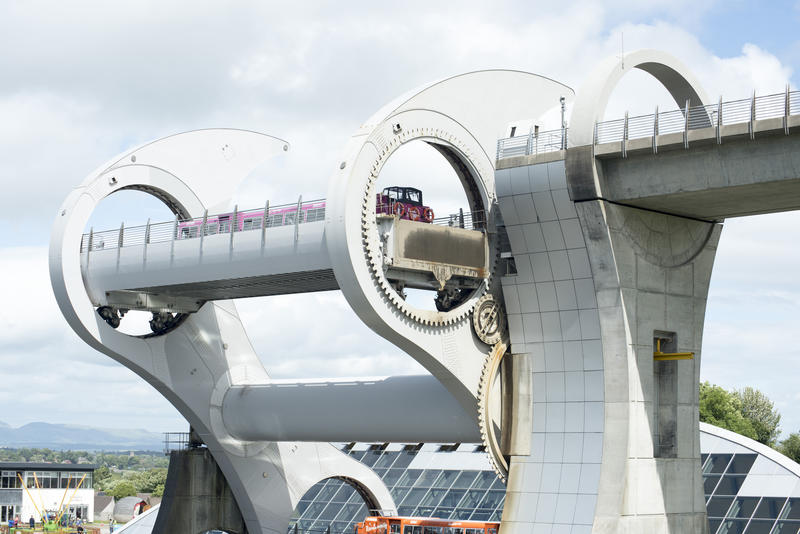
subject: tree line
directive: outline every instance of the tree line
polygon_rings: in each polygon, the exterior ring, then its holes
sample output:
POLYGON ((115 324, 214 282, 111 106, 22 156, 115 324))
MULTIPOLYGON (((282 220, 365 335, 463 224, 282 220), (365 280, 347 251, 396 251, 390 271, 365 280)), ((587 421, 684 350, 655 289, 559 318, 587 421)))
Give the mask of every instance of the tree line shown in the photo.
POLYGON ((100 467, 105 466, 112 469, 141 470, 168 466, 169 458, 161 452, 151 451, 122 452, 118 451, 113 452, 69 450, 55 450, 47 448, 0 448, 0 462, 25 462, 87 464, 94 464, 100 467))
POLYGON ((149 493, 162 497, 166 480, 169 458, 161 452, 149 451, 133 453, 125 452, 116 452, 112 453, 87 451, 55 450, 47 448, 0 448, 0 462, 29 462, 63 464, 93 464, 97 466, 93 476, 93 486, 96 491, 103 492, 118 499, 140 493, 149 493))
POLYGON ((778 440, 781 434, 780 423, 781 417, 773 402, 759 390, 751 387, 746 387, 740 390, 735 389, 730 391, 706 381, 700 384, 699 393, 699 411, 700 421, 724 428, 750 438, 775 449, 800 464, 800 432, 790 433, 784 440, 778 440))

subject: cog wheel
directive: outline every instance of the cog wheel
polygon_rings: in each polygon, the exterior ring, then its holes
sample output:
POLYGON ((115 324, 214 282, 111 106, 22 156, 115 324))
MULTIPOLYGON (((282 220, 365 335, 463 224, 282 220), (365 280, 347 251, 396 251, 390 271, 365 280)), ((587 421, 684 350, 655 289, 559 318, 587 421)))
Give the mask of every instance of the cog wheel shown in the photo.
MULTIPOLYGON (((427 128, 413 128, 393 131, 394 135, 387 142, 377 136, 375 140, 384 145, 379 151, 379 155, 373 163, 364 191, 361 204, 362 211, 361 216, 362 244, 364 256, 370 267, 375 286, 383 291, 385 297, 399 311, 409 318, 421 324, 431 326, 448 326, 464 321, 477 303, 474 299, 471 304, 459 305, 450 310, 436 312, 419 310, 405 302, 393 289, 384 272, 382 247, 377 235, 374 200, 375 196, 374 187, 383 164, 393 152, 403 144, 415 139, 435 137, 446 141, 469 158, 469 150, 452 134, 438 129, 434 130, 427 128)), ((494 247, 490 247, 491 261, 488 278, 474 291, 481 295, 487 293, 497 264, 498 254, 494 247)))
POLYGON ((508 461, 502 453, 497 437, 492 428, 491 417, 489 413, 489 405, 491 388, 507 349, 505 343, 499 342, 493 346, 485 361, 478 389, 478 416, 479 426, 482 442, 485 447, 491 465, 500 479, 505 483, 508 475, 508 461))
POLYGON ((501 341, 505 332, 505 316, 501 303, 494 299, 492 293, 487 293, 478 300, 473 311, 473 327, 475 332, 479 339, 488 345, 492 346, 501 341))

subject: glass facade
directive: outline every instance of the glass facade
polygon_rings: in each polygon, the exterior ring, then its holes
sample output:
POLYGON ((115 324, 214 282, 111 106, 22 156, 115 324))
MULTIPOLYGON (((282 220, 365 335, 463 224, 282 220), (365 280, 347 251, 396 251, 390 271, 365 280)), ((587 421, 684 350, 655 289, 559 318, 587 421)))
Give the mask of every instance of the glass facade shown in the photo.
POLYGON ((73 472, 41 471, 27 471, 24 476, 27 482, 27 488, 35 488, 37 484, 40 489, 57 489, 76 488, 83 477, 83 481, 80 485, 80 489, 92 489, 93 485, 92 476, 92 472, 73 472))
MULTIPOLYGON (((414 468, 412 463, 420 453, 420 446, 406 446, 401 450, 387 450, 382 446, 372 445, 367 450, 343 449, 351 456, 369 466, 383 479, 397 506, 397 514, 403 516, 424 516, 450 519, 500 521, 505 495, 505 486, 492 470, 486 469, 448 469, 414 468)), ((320 482, 310 489, 297 506, 294 519, 289 526, 290 531, 297 527, 298 531, 311 532, 326 532, 329 526, 332 534, 343 532, 352 533, 356 522, 361 521, 370 513, 357 491, 345 482, 335 479, 320 482)), ((448 446, 442 446, 435 454, 479 455, 483 459, 486 455, 480 448, 472 447, 476 452, 445 452, 448 446)))
POLYGON ((705 454, 701 456, 707 510, 711 534, 797 534, 800 530, 800 498, 759 496, 743 496, 738 494, 758 455, 753 453, 736 453, 734 454, 705 454))
MULTIPOLYGON (((341 450, 370 467, 381 477, 395 500, 397 515, 434 517, 446 519, 500 521, 505 495, 505 486, 490 469, 481 448, 472 447, 434 446, 407 445, 400 450, 390 450, 384 445, 361 445, 355 448, 351 443, 341 450)), ((747 496, 738 494, 758 456, 754 453, 726 453, 703 454, 701 458, 706 502, 711 534, 800 534, 800 497, 747 496)), ((356 522, 371 514, 358 492, 344 481, 329 478, 311 488, 298 504, 288 531, 344 533, 352 534, 356 522)))

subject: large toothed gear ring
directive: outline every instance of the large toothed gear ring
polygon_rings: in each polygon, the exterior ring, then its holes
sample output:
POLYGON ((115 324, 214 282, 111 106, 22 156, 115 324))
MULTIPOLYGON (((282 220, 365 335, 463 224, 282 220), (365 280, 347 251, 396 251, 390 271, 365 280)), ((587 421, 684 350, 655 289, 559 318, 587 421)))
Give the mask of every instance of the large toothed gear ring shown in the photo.
POLYGON ((496 435, 492 427, 490 411, 490 400, 492 387, 507 349, 505 343, 499 342, 492 349, 487 357, 483 367, 478 390, 478 414, 479 426, 482 442, 486 450, 490 463, 500 479, 505 482, 508 475, 508 462, 503 454, 496 435))
POLYGON ((464 303, 447 312, 420 310, 409 304, 392 288, 383 271, 383 260, 376 222, 376 202, 375 185, 383 166, 393 152, 406 143, 413 140, 435 139, 440 143, 446 139, 451 149, 462 154, 469 161, 471 155, 468 147, 459 141, 457 137, 439 129, 422 128, 401 129, 389 140, 372 165, 362 198, 361 212, 362 245, 366 259, 370 266, 374 282, 383 292, 389 302, 406 316, 422 324, 435 326, 456 324, 466 319, 477 302, 477 298, 487 293, 491 279, 491 274, 495 266, 496 252, 494 244, 490 242, 490 275, 473 293, 464 303))

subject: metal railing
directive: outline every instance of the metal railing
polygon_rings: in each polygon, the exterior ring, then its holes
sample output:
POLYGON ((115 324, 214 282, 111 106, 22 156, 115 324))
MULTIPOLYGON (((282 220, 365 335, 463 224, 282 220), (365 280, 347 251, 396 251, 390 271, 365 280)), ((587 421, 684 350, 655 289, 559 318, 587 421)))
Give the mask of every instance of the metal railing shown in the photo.
POLYGON ((153 223, 126 228, 123 223, 118 229, 99 231, 92 230, 82 236, 80 251, 112 249, 178 240, 201 238, 209 235, 239 233, 244 231, 263 230, 271 227, 288 226, 324 220, 324 204, 320 207, 312 207, 321 203, 323 199, 303 202, 301 196, 296 203, 271 206, 268 201, 264 207, 241 211, 236 206, 233 212, 218 214, 205 213, 203 217, 184 219, 176 217, 173 221, 153 223), (297 217, 298 210, 302 215, 297 217))
POLYGON ((656 108, 656 113, 631 117, 626 114, 624 118, 600 122, 595 125, 594 136, 594 144, 608 143, 675 133, 686 133, 690 130, 747 123, 751 126, 749 132, 753 134, 753 123, 757 120, 776 118, 784 118, 784 128, 788 128, 788 116, 800 114, 800 91, 790 91, 788 85, 785 92, 757 97, 753 94, 752 98, 724 102, 720 99, 716 104, 702 106, 690 106, 688 100, 684 108, 661 112, 656 108))
MULTIPOLYGON (((119 229, 96 231, 92 230, 82 235, 80 252, 114 249, 141 245, 199 238, 211 235, 237 233, 257 230, 263 232, 268 228, 296 225, 325 220, 325 208, 324 199, 277 206, 269 206, 268 202, 265 207, 241 211, 236 208, 231 212, 215 215, 209 214, 193 219, 180 219, 176 217, 173 221, 153 223, 149 222, 145 225, 129 227, 121 225, 119 229), (301 214, 299 219, 296 215, 299 210, 301 214)), ((461 209, 458 213, 436 218, 431 221, 434 225, 457 227, 473 230, 485 228, 485 217, 483 211, 466 212, 461 209)), ((390 206, 388 213, 393 213, 394 206, 390 206)))
MULTIPOLYGON (((784 128, 788 132, 788 116, 800 114, 800 91, 791 91, 787 85, 786 92, 756 97, 754 92, 752 98, 723 102, 720 97, 718 103, 702 106, 690 106, 688 100, 682 109, 659 112, 657 107, 654 114, 630 116, 626 113, 624 118, 595 123, 593 140, 595 144, 626 141, 632 139, 654 137, 665 134, 684 133, 684 143, 688 144, 688 131, 715 126, 720 137, 719 127, 728 125, 748 123, 750 135, 754 134, 753 123, 757 120, 776 118, 784 118, 784 128)), ((523 155, 534 155, 561 150, 567 147, 567 128, 542 132, 532 132, 528 135, 497 140, 497 159, 523 155)))
POLYGON ((186 450, 190 448, 190 432, 164 432, 164 448, 163 450, 165 455, 169 455, 170 452, 176 450, 186 450))
POLYGON ((552 152, 566 149, 568 128, 560 128, 560 129, 541 132, 534 130, 525 136, 517 136, 498 140, 496 159, 525 155, 535 155, 543 153, 552 152))
POLYGON ((479 230, 485 228, 486 224, 486 219, 483 210, 472 212, 466 212, 460 209, 458 213, 452 214, 442 217, 436 218, 431 222, 436 225, 462 228, 470 230, 479 230))

